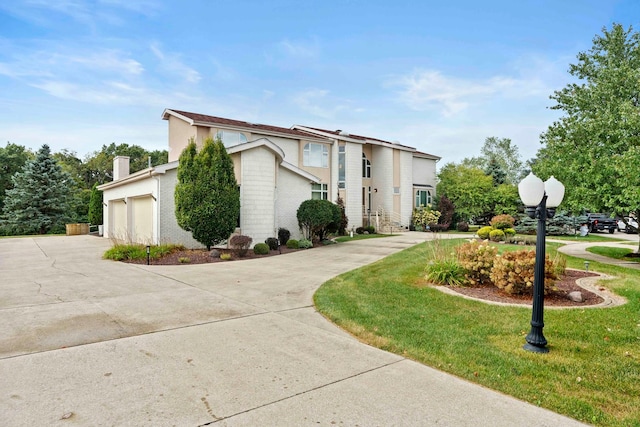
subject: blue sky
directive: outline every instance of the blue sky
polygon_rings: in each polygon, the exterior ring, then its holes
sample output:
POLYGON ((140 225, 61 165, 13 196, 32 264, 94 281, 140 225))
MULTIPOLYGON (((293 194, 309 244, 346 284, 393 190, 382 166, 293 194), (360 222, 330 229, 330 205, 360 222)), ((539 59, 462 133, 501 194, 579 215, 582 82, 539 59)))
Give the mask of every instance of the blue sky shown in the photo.
POLYGON ((560 113, 550 110, 549 95, 571 81, 567 71, 579 51, 589 50, 593 37, 614 21, 639 28, 640 3, 635 0, 532 1, 380 1, 374 0, 274 1, 14 0, 0 3, 0 145, 10 141, 35 150, 46 142, 55 152, 67 147, 81 157, 111 142, 136 144, 151 150, 167 147, 167 123, 161 119, 162 110, 170 108, 286 127, 296 124, 337 129, 399 142, 442 157, 444 163, 478 155, 486 136, 511 137, 525 160, 534 156, 539 146, 539 135, 560 113))

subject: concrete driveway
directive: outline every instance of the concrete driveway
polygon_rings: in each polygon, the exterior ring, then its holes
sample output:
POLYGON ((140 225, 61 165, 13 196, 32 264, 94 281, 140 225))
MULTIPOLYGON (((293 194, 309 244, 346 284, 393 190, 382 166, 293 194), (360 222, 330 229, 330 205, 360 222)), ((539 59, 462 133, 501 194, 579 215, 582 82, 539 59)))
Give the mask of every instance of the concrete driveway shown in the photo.
POLYGON ((46 425, 131 426, 271 425, 275 426, 324 425, 367 426, 378 425, 519 426, 572 426, 580 423, 363 344, 326 321, 312 307, 312 295, 319 285, 335 275, 372 262, 432 237, 426 233, 407 233, 400 236, 341 244, 269 258, 207 265, 141 266, 101 260, 101 254, 111 245, 108 240, 88 236, 0 239, 0 426, 46 425))

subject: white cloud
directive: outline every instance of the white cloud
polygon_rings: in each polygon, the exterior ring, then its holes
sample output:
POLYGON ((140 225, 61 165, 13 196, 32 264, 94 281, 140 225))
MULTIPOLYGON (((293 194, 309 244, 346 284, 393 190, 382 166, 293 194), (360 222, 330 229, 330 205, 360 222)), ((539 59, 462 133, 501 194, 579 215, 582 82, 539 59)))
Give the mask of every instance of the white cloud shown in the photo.
POLYGON ((438 111, 445 117, 451 117, 458 114, 474 105, 480 105, 494 98, 521 98, 533 96, 546 96, 551 93, 548 87, 541 78, 535 75, 524 77, 497 76, 487 79, 469 79, 446 76, 438 70, 417 70, 408 75, 393 78, 385 85, 393 87, 399 87, 399 100, 413 110, 421 111, 434 109, 438 111))
POLYGON ((163 52, 158 44, 156 42, 149 47, 157 59, 159 59, 161 64, 161 68, 185 80, 190 83, 197 83, 201 80, 201 76, 199 72, 183 63, 180 58, 180 54, 168 53, 163 52))
POLYGON ((318 117, 326 119, 331 119, 336 117, 341 112, 347 109, 345 101, 329 97, 329 91, 321 89, 310 89, 294 94, 291 98, 291 102, 297 107, 303 111, 318 117))

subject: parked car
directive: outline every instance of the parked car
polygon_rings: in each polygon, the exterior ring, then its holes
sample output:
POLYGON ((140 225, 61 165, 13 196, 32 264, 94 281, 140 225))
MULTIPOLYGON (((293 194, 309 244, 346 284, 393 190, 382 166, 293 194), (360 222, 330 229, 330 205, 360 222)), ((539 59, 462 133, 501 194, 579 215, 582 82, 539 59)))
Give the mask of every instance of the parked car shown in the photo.
POLYGON ((600 213, 586 213, 586 223, 588 227, 590 233, 594 233, 600 231, 608 231, 611 235, 618 227, 617 221, 606 214, 600 213))
POLYGON ((638 225, 637 221, 633 218, 629 217, 624 217, 624 222, 621 218, 617 222, 617 227, 618 231, 624 232, 628 234, 638 234, 638 225), (626 220, 626 225, 625 223, 626 220))

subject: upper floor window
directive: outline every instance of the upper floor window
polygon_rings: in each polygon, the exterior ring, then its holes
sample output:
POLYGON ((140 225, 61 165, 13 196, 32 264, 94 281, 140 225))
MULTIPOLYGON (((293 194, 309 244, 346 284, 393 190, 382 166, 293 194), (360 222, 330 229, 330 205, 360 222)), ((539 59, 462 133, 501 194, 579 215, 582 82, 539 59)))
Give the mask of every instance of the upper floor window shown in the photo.
POLYGON ((365 178, 371 178, 371 163, 367 158, 365 154, 363 152, 362 157, 362 177, 365 178))
POLYGON ((338 147, 338 188, 343 189, 345 188, 345 183, 346 161, 346 151, 345 153, 346 147, 342 145, 338 147))
POLYGON ((247 142, 246 136, 242 133, 233 131, 223 130, 218 130, 216 134, 216 139, 219 137, 225 147, 229 147, 241 144, 247 142))
POLYGON ((303 165, 313 167, 319 167, 328 168, 328 150, 327 146, 323 144, 312 143, 308 143, 304 146, 303 153, 303 165))
POLYGON ((432 202, 432 196, 430 191, 428 190, 418 190, 416 191, 415 202, 415 206, 416 208, 425 207, 431 204, 432 202))

